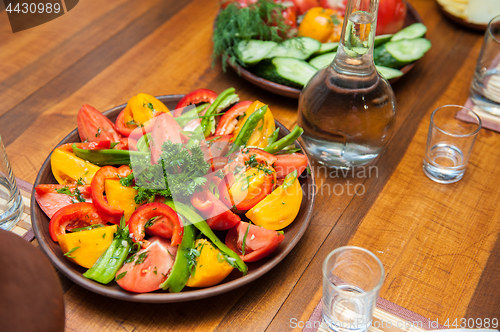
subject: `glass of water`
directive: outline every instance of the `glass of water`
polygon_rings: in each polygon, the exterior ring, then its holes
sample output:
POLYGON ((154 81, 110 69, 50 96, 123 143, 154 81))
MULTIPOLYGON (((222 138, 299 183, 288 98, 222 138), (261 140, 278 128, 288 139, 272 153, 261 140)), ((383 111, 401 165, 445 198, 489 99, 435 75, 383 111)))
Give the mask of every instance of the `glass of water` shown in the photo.
POLYGON ((12 229, 18 222, 22 216, 23 208, 22 198, 9 163, 3 142, 0 136, 0 228, 6 230, 12 229))
POLYGON ((371 252, 363 248, 352 246, 336 248, 326 258, 323 265, 323 288, 322 309, 323 319, 330 329, 337 332, 362 332, 368 330, 371 324, 376 303, 385 274, 381 261, 371 252))
POLYGON ((495 115, 500 115, 500 15, 493 18, 488 25, 480 54, 475 71, 470 90, 471 101, 482 110, 495 115))
POLYGON ((445 105, 434 110, 431 116, 430 124, 425 155, 423 163, 423 171, 433 181, 444 184, 457 182, 463 177, 477 136, 482 126, 480 117, 473 111, 463 106, 453 105, 445 105), (467 122, 462 120, 461 114, 466 114, 466 118, 473 122, 467 122))

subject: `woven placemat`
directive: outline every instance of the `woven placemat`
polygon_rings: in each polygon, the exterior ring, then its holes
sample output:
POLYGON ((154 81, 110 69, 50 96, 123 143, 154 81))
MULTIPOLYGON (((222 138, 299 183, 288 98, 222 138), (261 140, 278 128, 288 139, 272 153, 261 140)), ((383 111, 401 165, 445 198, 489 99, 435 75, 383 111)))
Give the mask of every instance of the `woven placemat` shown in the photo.
POLYGON ((33 185, 23 180, 16 178, 16 181, 19 188, 24 206, 23 213, 19 222, 11 231, 21 236, 26 240, 31 242, 35 237, 31 225, 30 207, 31 203, 31 194, 33 185))

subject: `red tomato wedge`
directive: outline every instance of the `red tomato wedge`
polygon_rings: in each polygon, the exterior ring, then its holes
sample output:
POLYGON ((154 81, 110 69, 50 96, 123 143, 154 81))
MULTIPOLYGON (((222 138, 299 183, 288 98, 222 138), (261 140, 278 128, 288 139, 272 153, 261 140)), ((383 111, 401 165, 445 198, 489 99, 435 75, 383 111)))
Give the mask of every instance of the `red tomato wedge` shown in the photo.
POLYGON ((187 138, 181 132, 182 129, 179 125, 171 115, 167 113, 162 113, 162 114, 153 118, 150 122, 153 122, 152 133, 151 131, 152 139, 150 143, 151 154, 151 163, 155 165, 158 161, 161 152, 161 148, 164 142, 169 141, 173 143, 181 143, 187 141, 187 138))
POLYGON ((376 35, 393 34, 400 30, 404 27, 404 24, 407 13, 407 7, 404 1, 400 0, 380 0, 379 5, 377 20, 376 35))
POLYGON ((273 253, 284 239, 284 235, 276 231, 270 230, 245 222, 240 222, 238 225, 229 230, 225 239, 225 244, 242 258, 244 262, 253 262, 261 259, 273 253), (243 242, 245 242, 244 249, 244 255, 243 252, 243 242))
POLYGON ((66 234, 67 230, 84 227, 95 224, 100 224, 105 225, 106 221, 101 217, 96 208, 92 203, 76 203, 64 207, 58 210, 53 216, 50 221, 49 228, 50 234, 53 241, 57 242, 58 235, 66 234))
POLYGON ((84 104, 79 111, 77 117, 78 130, 81 141, 87 141, 91 142, 98 141, 106 141, 117 142, 122 136, 117 132, 114 124, 105 116, 93 107, 89 105, 84 104))
POLYGON ((78 199, 76 189, 78 189, 81 198, 85 199, 86 202, 92 202, 91 197, 91 190, 89 185, 84 186, 68 185, 41 184, 35 187, 35 198, 40 207, 50 219, 61 208, 78 202, 78 199), (61 191, 65 187, 75 195, 70 195, 62 193, 58 193, 57 190, 61 191))
POLYGON ((181 243, 183 232, 183 227, 176 212, 166 204, 156 202, 152 203, 148 203, 141 206, 132 214, 128 222, 130 233, 134 242, 142 241, 142 247, 144 248, 149 245, 149 241, 143 240, 145 235, 144 231, 151 235, 157 235, 166 238, 172 239, 171 245, 177 245, 181 243), (148 221, 154 218, 151 225, 147 225, 148 221))
POLYGON ((210 228, 214 230, 227 230, 233 227, 241 220, 240 217, 235 214, 226 207, 213 193, 208 190, 203 190, 205 191, 195 193, 191 198, 191 203, 200 213, 206 220, 210 228))
POLYGON ((176 109, 182 108, 189 105, 194 104, 203 103, 212 103, 216 99, 218 95, 214 91, 207 89, 197 89, 187 94, 180 100, 176 106, 176 109))
POLYGON ((276 177, 280 178, 284 177, 295 170, 297 170, 297 177, 307 168, 308 160, 307 156, 303 154, 299 153, 294 153, 290 154, 276 155, 277 159, 273 165, 276 171, 276 177))
POLYGON ((229 149, 231 145, 231 142, 233 138, 233 137, 232 133, 231 135, 226 135, 216 136, 209 138, 206 139, 206 143, 207 142, 210 149, 210 158, 215 158, 223 156, 225 156, 229 149))
POLYGON ((138 293, 142 293, 154 291, 160 289, 160 284, 166 280, 172 268, 177 251, 177 247, 171 245, 169 240, 154 237, 150 239, 151 243, 148 248, 140 250, 133 256, 132 260, 124 264, 116 274, 116 281, 119 286, 128 291, 138 293))
POLYGON ((294 3, 297 8, 297 14, 300 15, 304 14, 306 11, 314 7, 318 7, 319 5, 319 1, 317 0, 293 0, 294 3))

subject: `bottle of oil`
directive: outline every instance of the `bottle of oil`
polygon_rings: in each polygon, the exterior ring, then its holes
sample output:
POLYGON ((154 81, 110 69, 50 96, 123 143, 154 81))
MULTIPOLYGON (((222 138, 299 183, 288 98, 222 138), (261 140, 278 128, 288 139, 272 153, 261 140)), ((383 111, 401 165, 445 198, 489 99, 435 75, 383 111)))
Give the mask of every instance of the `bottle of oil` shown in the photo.
POLYGON ((305 87, 300 95, 298 113, 298 124, 305 130, 302 139, 308 153, 324 165, 340 168, 350 168, 368 164, 380 154, 386 145, 394 129, 396 110, 394 93, 389 83, 376 70, 373 60, 373 48, 379 0, 348 0, 340 43, 335 58, 329 66, 317 72, 305 87))

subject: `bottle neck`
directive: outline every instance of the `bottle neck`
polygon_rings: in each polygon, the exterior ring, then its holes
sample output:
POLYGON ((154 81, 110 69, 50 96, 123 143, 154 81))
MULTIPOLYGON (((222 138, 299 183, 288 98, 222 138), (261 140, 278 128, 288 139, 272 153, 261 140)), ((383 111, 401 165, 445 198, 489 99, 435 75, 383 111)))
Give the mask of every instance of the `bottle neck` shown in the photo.
POLYGON ((336 71, 347 73, 355 73, 360 75, 372 73, 375 69, 373 61, 373 48, 376 28, 379 0, 349 0, 347 6, 344 19, 342 32, 337 54, 331 65, 336 71))

